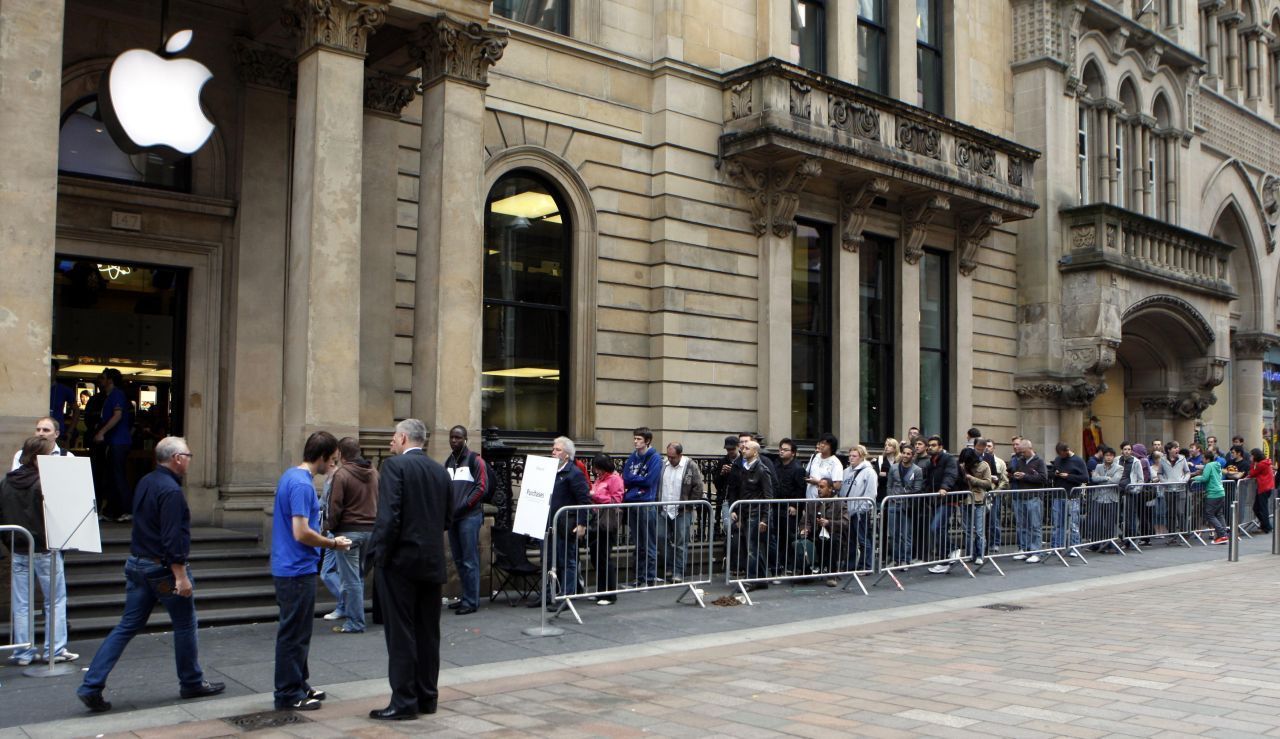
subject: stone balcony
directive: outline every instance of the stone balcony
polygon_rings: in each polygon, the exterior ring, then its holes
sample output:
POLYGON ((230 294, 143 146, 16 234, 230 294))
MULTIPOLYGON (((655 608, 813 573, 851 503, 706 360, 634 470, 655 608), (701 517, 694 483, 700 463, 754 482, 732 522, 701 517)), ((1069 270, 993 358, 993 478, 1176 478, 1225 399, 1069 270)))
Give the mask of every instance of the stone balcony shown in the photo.
POLYGON ((1228 281, 1228 260, 1235 247, 1207 236, 1105 203, 1061 209, 1065 254, 1059 261, 1060 270, 1064 273, 1107 268, 1140 279, 1153 280, 1227 300, 1238 297, 1228 281))
POLYGON ((773 58, 727 73, 723 84, 725 129, 720 141, 721 157, 750 167, 771 168, 802 159, 818 162, 823 180, 837 182, 872 182, 882 199, 944 198, 943 210, 951 210, 958 219, 977 213, 986 223, 1028 219, 1037 208, 1033 186, 1033 167, 1039 151, 847 83, 773 58))

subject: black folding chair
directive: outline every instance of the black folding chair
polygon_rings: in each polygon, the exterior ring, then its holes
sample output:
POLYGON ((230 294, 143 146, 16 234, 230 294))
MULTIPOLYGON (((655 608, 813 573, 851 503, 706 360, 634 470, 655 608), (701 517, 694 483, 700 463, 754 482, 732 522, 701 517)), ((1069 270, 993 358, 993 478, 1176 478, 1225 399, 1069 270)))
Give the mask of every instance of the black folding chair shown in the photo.
POLYGON ((527 550, 528 537, 522 534, 516 534, 510 530, 493 527, 491 531, 492 542, 491 573, 495 585, 490 597, 491 602, 495 601, 499 592, 507 594, 510 605, 514 607, 536 593, 541 584, 541 568, 529 560, 527 550), (519 595, 519 600, 511 601, 510 590, 519 595))

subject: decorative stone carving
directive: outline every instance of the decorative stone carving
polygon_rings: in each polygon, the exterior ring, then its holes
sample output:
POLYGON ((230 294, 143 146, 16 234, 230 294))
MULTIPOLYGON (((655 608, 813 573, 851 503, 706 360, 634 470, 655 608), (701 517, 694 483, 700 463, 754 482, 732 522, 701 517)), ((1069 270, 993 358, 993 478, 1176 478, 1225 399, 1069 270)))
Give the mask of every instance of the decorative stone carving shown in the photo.
POLYGON ((1021 159, 1017 157, 1010 156, 1008 159, 1008 171, 1007 176, 1009 184, 1018 187, 1023 186, 1023 163, 1021 159))
POLYGON ((1019 384, 1014 387, 1015 393, 1025 402, 1036 405, 1061 406, 1079 408, 1084 408, 1092 404, 1098 395, 1106 391, 1107 387, 1105 382, 1091 382, 1081 377, 1065 381, 1044 381, 1019 384))
POLYGON ((1084 3, 1076 2, 1067 6, 1063 11, 1065 17, 1063 23, 1064 75, 1065 79, 1064 92, 1069 96, 1078 94, 1084 90, 1078 59, 1078 51, 1081 29, 1085 8, 1084 3))
POLYGON ((772 232, 775 236, 786 237, 791 235, 795 228, 794 217, 799 205, 799 194, 808 179, 819 175, 821 171, 820 159, 805 158, 788 167, 753 168, 737 161, 730 162, 725 169, 728 175, 747 191, 755 233, 759 236, 772 232))
POLYGON ((1096 227, 1092 225, 1085 225, 1083 226, 1076 226, 1071 228, 1071 235, 1072 249, 1090 249, 1096 247, 1096 227))
POLYGON ((730 93, 731 121, 748 116, 753 113, 753 86, 751 80, 745 80, 731 87, 730 93))
POLYGON ((1037 383, 1019 384, 1014 387, 1015 393, 1021 398, 1033 399, 1037 398, 1055 401, 1064 388, 1060 383, 1044 382, 1037 383))
POLYGON ((1125 311, 1124 321, 1144 310, 1152 308, 1159 308, 1177 314, 1193 325, 1199 334, 1198 339, 1206 346, 1211 346, 1216 338, 1213 329, 1197 308, 1181 298, 1170 295, 1160 294, 1147 297, 1136 302, 1125 311))
POLYGON ((948 197, 940 195, 929 195, 913 200, 903 202, 901 223, 905 262, 916 265, 924 254, 923 245, 929 226, 938 213, 950 209, 950 201, 948 197))
POLYGON ((1236 359, 1262 359, 1268 351, 1280 345, 1280 336, 1263 332, 1249 332, 1247 333, 1238 333, 1232 336, 1231 343, 1233 353, 1236 359))
POLYGON ((1067 407, 1084 408, 1092 404, 1098 395, 1106 391, 1107 387, 1106 382, 1100 381, 1095 383, 1079 378, 1065 386, 1059 398, 1060 402, 1067 407))
POLYGON ((919 123, 908 120, 899 121, 897 132, 897 144, 899 148, 936 159, 941 159, 940 132, 935 128, 919 123))
POLYGON ((1163 413, 1174 413, 1179 403, 1179 396, 1175 394, 1169 394, 1167 395, 1158 395, 1140 398, 1139 402, 1144 411, 1150 414, 1163 413))
POLYGON ((798 80, 792 79, 789 85, 789 107, 791 115, 808 121, 811 116, 811 97, 812 87, 798 80))
POLYGON ((1205 360, 1198 360, 1194 363, 1183 366, 1183 376, 1186 383, 1202 389, 1208 390, 1221 384, 1225 381, 1226 361, 1217 359, 1209 359, 1205 360))
POLYGON ((847 251, 856 252, 864 240, 863 231, 875 198, 887 194, 889 190, 889 180, 885 178, 873 178, 857 186, 841 189, 839 198, 840 210, 841 246, 847 251))
POLYGON ((271 88, 291 92, 296 84, 296 68, 291 59, 280 53, 274 48, 246 38, 239 37, 233 40, 232 53, 235 61, 239 78, 245 84, 271 88))
POLYGON ((995 153, 991 148, 982 146, 978 144, 965 141, 957 141, 954 151, 955 163, 962 168, 968 169, 986 175, 995 176, 995 153))
POLYGON ((368 69, 365 74, 364 105, 368 109, 398 117, 403 108, 415 99, 419 81, 414 78, 390 75, 368 69))
POLYGON ((827 121, 832 128, 848 133, 857 137, 873 141, 881 141, 879 112, 874 109, 838 95, 829 95, 827 121))
POLYGON ((362 55, 366 53, 367 37, 382 25, 385 19, 390 0, 287 0, 284 6, 282 23, 298 35, 298 53, 303 53, 315 46, 323 46, 362 55))
POLYGON ((1171 409, 1176 415, 1189 419, 1199 419, 1205 411, 1217 402, 1216 395, 1206 390, 1192 390, 1184 392, 1177 397, 1172 405, 1171 409))
POLYGON ((456 20, 443 13, 439 13, 422 24, 414 35, 409 47, 410 57, 421 65, 423 86, 429 86, 444 78, 481 86, 487 85, 487 72, 502 56, 508 42, 509 32, 500 28, 456 20))
POLYGON ((1103 375, 1115 364, 1118 342, 1105 339, 1089 339, 1087 345, 1070 346, 1064 350, 1064 357, 1067 371, 1074 374, 1099 378, 1103 375))
POLYGON ((993 228, 1003 223, 1003 216, 995 210, 985 210, 974 213, 961 215, 957 220, 956 234, 957 238, 957 250, 959 254, 959 269, 962 275, 972 275, 978 265, 977 257, 979 250, 993 228))
POLYGON ((1274 251, 1276 244, 1276 230, 1280 223, 1280 177, 1267 173, 1263 178, 1260 192, 1265 220, 1268 226, 1266 248, 1268 255, 1274 251))

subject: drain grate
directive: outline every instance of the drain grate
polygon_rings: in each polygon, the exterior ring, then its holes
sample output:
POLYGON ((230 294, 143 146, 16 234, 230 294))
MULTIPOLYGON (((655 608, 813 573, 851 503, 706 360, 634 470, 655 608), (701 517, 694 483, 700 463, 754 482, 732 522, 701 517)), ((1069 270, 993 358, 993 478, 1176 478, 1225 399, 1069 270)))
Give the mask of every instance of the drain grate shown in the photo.
POLYGON ((986 609, 1007 612, 1024 610, 1028 607, 1020 605, 1005 603, 995 603, 981 607, 986 609))
POLYGON ((225 718, 222 720, 245 732, 310 722, 310 720, 293 711, 267 711, 225 718))

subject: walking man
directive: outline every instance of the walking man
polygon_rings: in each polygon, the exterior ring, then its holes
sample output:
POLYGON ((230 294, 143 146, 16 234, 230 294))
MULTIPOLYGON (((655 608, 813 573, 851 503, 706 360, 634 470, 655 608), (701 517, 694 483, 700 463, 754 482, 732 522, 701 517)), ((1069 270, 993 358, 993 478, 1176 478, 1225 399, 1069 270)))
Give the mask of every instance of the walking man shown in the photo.
POLYGON ((426 427, 419 419, 405 419, 397 424, 390 446, 393 456, 382 462, 377 519, 370 542, 370 558, 376 565, 375 580, 384 618, 384 632, 388 654, 388 679, 392 693, 388 707, 370 711, 370 717, 379 720, 404 720, 436 712, 438 697, 441 589, 447 577, 442 533, 451 526, 452 506, 449 476, 442 466, 425 455, 426 427))
POLYGON ((459 424, 450 429, 449 440, 451 452, 444 465, 451 482, 450 486, 453 509, 453 521, 449 529, 449 539, 453 561, 458 574, 462 593, 460 600, 448 606, 458 615, 474 614, 478 609, 480 577, 479 535, 483 520, 483 496, 487 485, 485 464, 476 453, 467 448, 467 429, 459 424))
POLYGON ((320 507, 314 484, 314 476, 327 474, 337 463, 338 440, 327 431, 316 431, 310 435, 304 446, 302 463, 286 471, 279 480, 275 494, 271 556, 271 566, 279 615, 275 650, 274 701, 276 710, 317 710, 325 696, 323 691, 314 690, 309 684, 308 656, 315 610, 316 574, 320 560, 320 548, 347 551, 351 546, 351 540, 343 536, 327 537, 320 533, 320 507))
POLYGON ((156 469, 142 478, 135 492, 135 518, 132 528, 131 554, 125 565, 126 606, 121 620, 100 646, 77 692, 79 699, 93 712, 107 712, 112 706, 102 695, 107 678, 129 642, 146 624, 155 605, 162 602, 171 618, 175 657, 181 697, 190 698, 219 694, 225 689, 224 683, 206 681, 198 661, 197 619, 193 598, 194 587, 187 566, 190 549, 190 512, 182 492, 181 483, 192 457, 186 440, 180 437, 165 437, 155 447, 156 469))

